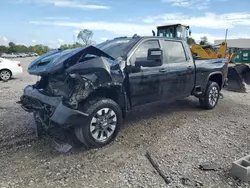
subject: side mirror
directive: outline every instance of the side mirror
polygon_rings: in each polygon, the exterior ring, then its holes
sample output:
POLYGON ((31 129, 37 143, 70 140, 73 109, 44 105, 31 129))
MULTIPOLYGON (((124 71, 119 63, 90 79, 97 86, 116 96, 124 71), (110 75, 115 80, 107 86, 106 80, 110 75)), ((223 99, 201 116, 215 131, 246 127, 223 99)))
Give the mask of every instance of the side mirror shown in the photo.
POLYGON ((147 58, 148 61, 162 61, 162 52, 163 54, 162 49, 158 48, 150 48, 152 49, 148 49, 148 53, 147 58))
POLYGON ((137 58, 135 62, 135 66, 138 67, 152 67, 161 66, 162 64, 162 55, 163 53, 161 49, 159 48, 151 48, 153 49, 148 49, 148 52, 147 59, 145 58, 137 58))

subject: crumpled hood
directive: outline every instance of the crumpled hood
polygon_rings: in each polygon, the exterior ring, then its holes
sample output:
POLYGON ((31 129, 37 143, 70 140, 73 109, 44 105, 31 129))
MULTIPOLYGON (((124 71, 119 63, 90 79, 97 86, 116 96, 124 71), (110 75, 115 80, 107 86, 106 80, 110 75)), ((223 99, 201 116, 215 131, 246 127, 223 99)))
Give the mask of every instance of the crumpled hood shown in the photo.
POLYGON ((82 58, 87 55, 91 55, 102 56, 112 59, 115 59, 110 56, 104 52, 97 48, 93 46, 84 46, 86 47, 74 48, 76 49, 60 50, 53 50, 48 52, 36 59, 30 64, 28 68, 28 72, 29 74, 42 76, 43 75, 54 74, 62 72, 67 68, 75 64, 82 58))

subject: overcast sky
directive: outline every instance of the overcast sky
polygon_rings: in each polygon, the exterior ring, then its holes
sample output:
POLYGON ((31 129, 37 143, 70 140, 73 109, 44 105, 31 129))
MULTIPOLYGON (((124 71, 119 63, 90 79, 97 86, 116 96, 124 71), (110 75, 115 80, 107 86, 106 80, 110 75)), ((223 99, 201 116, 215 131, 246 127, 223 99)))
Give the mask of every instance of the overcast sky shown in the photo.
POLYGON ((136 33, 140 35, 152 35, 151 31, 158 25, 173 23, 179 23, 191 25, 192 35, 197 41, 202 36, 206 35, 211 43, 216 39, 224 38, 225 30, 229 28, 228 35, 229 38, 250 38, 250 0, 154 0, 73 0, 0 0, 0 21, 1 25, 0 34, 0 44, 7 44, 10 40, 18 43, 27 45, 36 44, 44 44, 53 47, 65 43, 72 43, 74 39, 74 35, 81 29, 91 29, 94 33, 93 40, 100 42, 104 40, 118 36, 131 36, 136 33))

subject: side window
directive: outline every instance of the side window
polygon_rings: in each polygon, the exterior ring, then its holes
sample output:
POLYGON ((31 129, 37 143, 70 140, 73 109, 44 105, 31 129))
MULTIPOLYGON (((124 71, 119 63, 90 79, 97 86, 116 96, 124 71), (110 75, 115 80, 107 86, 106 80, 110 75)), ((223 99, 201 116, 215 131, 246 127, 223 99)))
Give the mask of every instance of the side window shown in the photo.
POLYGON ((148 40, 150 41, 146 41, 141 44, 140 45, 132 56, 131 61, 131 65, 135 65, 135 62, 138 61, 147 61, 148 49, 153 48, 160 48, 159 41, 157 40, 148 40))
POLYGON ((164 50, 167 61, 167 63, 178 63, 187 61, 186 55, 182 44, 181 42, 173 41, 165 41, 164 44, 164 49, 166 50, 164 50))

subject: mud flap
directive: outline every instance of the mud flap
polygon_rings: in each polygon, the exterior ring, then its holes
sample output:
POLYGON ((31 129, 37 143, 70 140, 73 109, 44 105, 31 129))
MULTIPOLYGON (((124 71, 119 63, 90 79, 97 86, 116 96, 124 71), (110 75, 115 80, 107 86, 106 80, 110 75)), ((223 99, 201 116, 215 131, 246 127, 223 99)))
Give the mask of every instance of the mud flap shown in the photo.
POLYGON ((226 89, 230 91, 241 92, 247 92, 247 88, 246 85, 249 84, 250 84, 250 69, 247 65, 243 64, 242 64, 232 67, 228 67, 228 79, 226 89))

